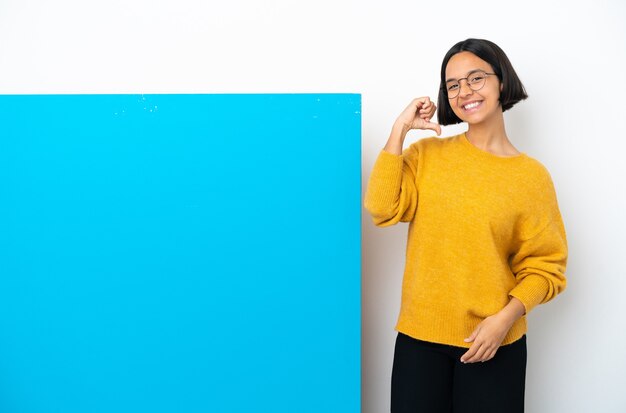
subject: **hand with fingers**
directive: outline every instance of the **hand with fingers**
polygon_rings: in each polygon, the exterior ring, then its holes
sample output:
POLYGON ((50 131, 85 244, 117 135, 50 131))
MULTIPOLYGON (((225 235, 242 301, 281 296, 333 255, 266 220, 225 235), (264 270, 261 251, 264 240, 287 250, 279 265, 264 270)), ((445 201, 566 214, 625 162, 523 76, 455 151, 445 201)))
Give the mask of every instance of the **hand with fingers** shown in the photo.
POLYGON ((408 130, 412 129, 433 130, 439 135, 441 134, 441 128, 439 124, 430 121, 436 110, 436 105, 431 101, 429 97, 421 97, 413 100, 399 116, 395 122, 402 125, 404 129, 408 130))
POLYGON ((475 329, 470 336, 463 341, 468 342, 473 342, 468 351, 461 357, 461 362, 466 363, 482 362, 487 361, 493 358, 512 325, 511 320, 501 314, 495 314, 484 319, 475 329))
POLYGON ((497 313, 485 318, 464 341, 473 343, 469 349, 461 358, 462 363, 470 363, 489 360, 493 358, 504 339, 514 323, 526 313, 526 308, 522 301, 515 297, 511 297, 509 303, 497 313))

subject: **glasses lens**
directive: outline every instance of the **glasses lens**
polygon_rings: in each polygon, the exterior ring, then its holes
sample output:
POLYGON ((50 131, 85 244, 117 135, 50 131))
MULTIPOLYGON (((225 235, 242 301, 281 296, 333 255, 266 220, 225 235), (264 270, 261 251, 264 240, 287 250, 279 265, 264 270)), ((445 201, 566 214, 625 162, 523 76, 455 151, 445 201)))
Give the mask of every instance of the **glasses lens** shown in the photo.
POLYGON ((446 82, 446 89, 448 97, 449 98, 453 98, 457 96, 459 92, 460 88, 459 82, 455 80, 450 81, 446 82))
POLYGON ((468 83, 471 89, 476 91, 477 90, 481 89, 484 85, 486 80, 486 76, 485 72, 481 71, 477 71, 472 73, 468 76, 468 83))

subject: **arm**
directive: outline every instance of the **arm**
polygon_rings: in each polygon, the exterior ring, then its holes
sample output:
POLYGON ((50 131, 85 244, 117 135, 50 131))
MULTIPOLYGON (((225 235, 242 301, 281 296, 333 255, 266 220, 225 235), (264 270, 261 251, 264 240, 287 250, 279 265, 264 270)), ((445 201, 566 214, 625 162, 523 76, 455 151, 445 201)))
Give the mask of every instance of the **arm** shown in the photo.
POLYGON ((419 156, 416 145, 412 145, 403 152, 402 150, 404 141, 409 130, 414 129, 431 129, 441 133, 439 125, 429 122, 430 118, 434 113, 437 107, 426 97, 413 100, 401 114, 395 122, 386 145, 377 158, 369 180, 364 202, 365 209, 371 214, 375 225, 383 227, 393 225, 400 221, 406 222, 413 219, 417 206, 417 190, 416 185, 418 156, 419 156))
POLYGON ((393 128, 387 144, 378 156, 369 179, 364 201, 365 208, 372 216, 374 225, 384 227, 393 225, 401 221, 405 222, 412 220, 417 208, 417 193, 416 182, 418 157, 419 155, 415 145, 408 148, 402 153, 401 149, 408 130, 401 125, 395 124, 393 128))
POLYGON ((536 305, 547 302, 552 299, 566 288, 565 272, 568 255, 568 248, 565 228, 559 208, 555 189, 550 175, 544 167, 544 171, 537 181, 537 193, 531 197, 536 200, 529 213, 521 223, 515 233, 516 242, 511 248, 512 253, 509 257, 509 265, 518 284, 509 292, 509 297, 517 297, 524 305, 526 313, 530 312, 536 305))
POLYGON ((486 361, 494 356, 501 343, 515 321, 530 311, 538 304, 547 302, 565 289, 566 285, 565 270, 567 262, 568 250, 565 230, 555 197, 554 191, 547 191, 548 197, 547 202, 543 203, 547 213, 532 218, 521 233, 532 235, 518 242, 515 253, 509 258, 509 264, 517 282, 516 286, 509 292, 510 301, 501 311, 483 320, 465 342, 474 342, 469 350, 462 356, 461 361, 466 362, 486 361), (533 229, 537 223, 547 222, 539 232, 533 229))
POLYGON ((509 261, 511 269, 517 281, 517 285, 509 292, 510 297, 515 297, 523 303, 527 313, 533 309, 536 305, 547 302, 552 299, 566 288, 565 270, 568 256, 568 249, 566 235, 560 213, 557 213, 554 219, 549 222, 540 232, 529 239, 523 241, 516 253, 512 255, 509 261))

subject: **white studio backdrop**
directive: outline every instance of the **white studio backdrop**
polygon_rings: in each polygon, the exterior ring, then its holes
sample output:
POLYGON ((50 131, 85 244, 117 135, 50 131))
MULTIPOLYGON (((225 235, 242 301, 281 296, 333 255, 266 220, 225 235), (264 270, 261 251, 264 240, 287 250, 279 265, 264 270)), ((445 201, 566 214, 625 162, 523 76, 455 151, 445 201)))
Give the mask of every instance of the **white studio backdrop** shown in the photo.
MULTIPOLYGON (((626 160, 624 120, 626 49, 626 4, 622 0, 545 2, 457 1, 431 2, 410 1, 376 2, 326 0, 311 2, 238 0, 234 1, 152 0, 98 2, 81 0, 0 0, 0 94, 126 93, 361 93, 363 102, 362 185, 363 193, 375 158, 387 140, 392 123, 412 98, 426 95, 436 98, 440 63, 446 51, 457 41, 470 37, 489 38, 504 49, 526 87, 529 98, 505 114, 508 135, 516 147, 541 161, 551 172, 566 227, 570 249, 567 290, 554 300, 529 314, 527 390, 526 405, 529 413, 626 412, 626 350, 626 299, 626 270, 622 262, 626 230, 626 160)), ((407 223, 384 229, 374 227, 367 212, 363 209, 362 412, 388 412, 391 367, 405 251, 407 223)), ((443 137, 465 130, 463 125, 443 128, 443 137)), ((431 133, 412 131, 404 146, 431 133)), ((254 128, 242 119, 241 134, 255 133, 254 128)))

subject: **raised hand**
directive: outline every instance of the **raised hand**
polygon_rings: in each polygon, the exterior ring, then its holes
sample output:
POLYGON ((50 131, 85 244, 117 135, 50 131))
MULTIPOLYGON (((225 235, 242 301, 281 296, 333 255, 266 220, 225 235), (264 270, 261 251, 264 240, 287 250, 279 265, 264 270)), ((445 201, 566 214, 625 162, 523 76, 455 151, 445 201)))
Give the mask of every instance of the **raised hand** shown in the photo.
POLYGON ((431 101, 429 97, 421 97, 413 100, 399 116, 396 121, 396 124, 401 124, 405 130, 415 129, 430 130, 434 130, 439 136, 441 133, 441 128, 439 124, 430 121, 436 110, 436 105, 431 101))

